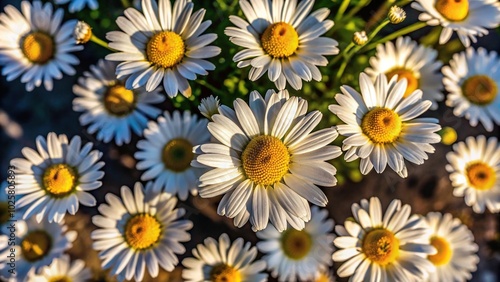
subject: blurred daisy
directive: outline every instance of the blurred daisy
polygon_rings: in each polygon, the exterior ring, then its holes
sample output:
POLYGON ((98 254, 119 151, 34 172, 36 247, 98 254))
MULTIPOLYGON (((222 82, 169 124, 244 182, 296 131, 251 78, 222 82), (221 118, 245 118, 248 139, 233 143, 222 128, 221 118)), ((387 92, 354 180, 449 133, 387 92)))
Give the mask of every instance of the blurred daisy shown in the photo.
POLYGON ((361 94, 349 86, 341 86, 342 93, 334 96, 339 105, 330 105, 329 110, 338 116, 345 124, 337 126, 338 133, 347 137, 343 142, 343 150, 347 151, 345 155, 345 160, 350 161, 360 158, 360 167, 361 173, 366 175, 374 168, 377 173, 382 173, 387 165, 402 177, 407 177, 407 170, 404 159, 416 164, 423 164, 428 157, 426 153, 434 153, 434 147, 430 144, 439 142, 442 138, 435 132, 441 129, 436 118, 416 118, 431 108, 432 102, 427 100, 422 100, 422 91, 418 89, 405 98, 404 96, 407 86, 407 80, 398 81, 395 75, 388 83, 385 74, 378 75, 374 84, 366 74, 360 73, 360 80, 361 94))
MULTIPOLYGON (((15 245, 8 244, 2 239, 0 239, 0 242, 5 242, 6 244, 0 246, 0 253, 2 254, 11 248, 15 249, 15 268, 16 276, 11 276, 8 270, 12 268, 8 265, 10 258, 5 255, 0 255, 0 274, 6 279, 9 277, 15 277, 20 278, 19 281, 24 281, 29 273, 37 272, 45 266, 50 265, 55 258, 61 257, 64 252, 72 247, 72 242, 77 238, 77 231, 68 231, 64 222, 58 223, 50 223, 45 219, 38 223, 33 217, 26 221, 18 220, 15 224, 16 228, 15 245)), ((0 235, 0 238, 7 238, 9 235, 0 235)))
POLYGON ((239 3, 246 20, 231 14, 230 21, 237 27, 229 27, 225 29, 225 33, 234 44, 246 48, 235 55, 233 59, 240 68, 250 66, 249 79, 254 82, 267 72, 270 81, 274 82, 278 90, 284 90, 287 82, 296 90, 302 89, 302 81, 321 80, 322 76, 317 66, 326 66, 329 62, 323 55, 335 55, 339 53, 337 41, 326 37, 319 37, 333 27, 334 22, 330 20, 325 20, 328 16, 330 11, 326 8, 321 8, 310 14, 315 0, 302 0, 297 6, 297 1, 241 0, 239 3))
POLYGON ((103 154, 96 150, 91 151, 92 143, 86 143, 83 148, 80 136, 74 136, 69 143, 67 137, 64 133, 58 136, 51 131, 46 140, 42 135, 36 138, 37 151, 27 147, 21 150, 25 158, 16 158, 11 161, 11 165, 16 166, 16 193, 22 196, 17 202, 18 207, 27 207, 23 216, 24 220, 36 214, 36 219, 39 223, 43 218, 47 218, 49 222, 61 222, 67 212, 73 215, 78 211, 80 203, 86 206, 95 206, 97 200, 88 192, 98 188, 103 184, 99 181, 105 174, 100 169, 104 166, 104 162, 98 162, 103 154))
POLYGON ((145 86, 147 91, 153 91, 162 81, 168 96, 175 97, 179 91, 186 97, 191 96, 191 88, 187 80, 195 80, 197 75, 204 75, 208 74, 207 70, 214 70, 216 66, 205 60, 220 54, 221 48, 213 46, 206 46, 218 38, 215 33, 201 35, 210 26, 211 21, 202 22, 206 9, 201 9, 192 14, 194 3, 184 0, 176 0, 171 8, 170 0, 159 0, 159 6, 156 0, 142 0, 142 13, 134 8, 129 8, 124 11, 125 17, 118 17, 116 24, 124 31, 113 31, 107 33, 106 38, 111 41, 108 46, 120 52, 107 55, 105 59, 113 61, 121 61, 116 70, 119 79, 127 77, 125 86, 129 89, 145 86))
POLYGON ((69 2, 70 2, 68 9, 70 13, 78 12, 84 9, 85 6, 88 6, 91 10, 95 10, 99 8, 99 4, 97 0, 55 0, 56 5, 57 4, 65 4, 69 2))
POLYGON ((211 281, 225 281, 250 282, 267 281, 267 275, 264 271, 266 265, 264 261, 256 260, 257 254, 257 249, 248 242, 243 246, 244 240, 241 238, 236 239, 232 245, 228 236, 225 232, 219 238, 219 242, 211 238, 206 238, 203 244, 198 244, 196 249, 192 250, 194 258, 186 258, 181 262, 185 267, 182 272, 182 278, 188 282, 211 281))
POLYGON ((334 273, 327 269, 325 270, 321 270, 317 271, 313 279, 309 281, 314 282, 335 282, 336 280, 334 273))
POLYGON ((99 228, 91 233, 91 237, 94 241, 93 248, 99 252, 99 256, 102 260, 101 266, 105 269, 111 268, 110 274, 118 276, 119 280, 129 280, 133 278, 137 281, 143 280, 146 269, 151 277, 155 278, 159 272, 159 267, 167 271, 172 271, 178 263, 177 254, 183 254, 185 249, 181 242, 188 242, 191 237, 187 231, 192 228, 192 221, 179 219, 186 213, 182 208, 174 209, 178 199, 165 193, 158 194, 152 191, 150 181, 146 186, 144 191, 142 184, 137 181, 133 191, 126 186, 122 186, 120 197, 110 193, 105 196, 106 202, 100 205, 98 209, 102 215, 93 216, 92 222, 99 228))
POLYGON ((430 244, 436 248, 437 252, 436 254, 428 256, 428 260, 432 262, 436 268, 436 272, 432 273, 427 281, 433 282, 446 281, 469 281, 472 277, 471 272, 476 271, 476 266, 479 261, 479 257, 475 254, 478 250, 478 245, 474 243, 474 237, 471 231, 457 218, 453 218, 451 214, 442 214, 438 212, 431 212, 424 218, 432 232, 428 238, 430 244))
POLYGON ((162 102, 166 99, 160 93, 161 87, 157 88, 151 92, 146 92, 144 88, 140 88, 135 90, 129 90, 125 88, 123 80, 118 80, 115 74, 115 70, 118 63, 102 60, 95 65, 90 66, 90 72, 85 72, 83 77, 79 77, 78 84, 73 87, 73 92, 78 96, 73 101, 73 110, 83 112, 79 120, 83 126, 89 125, 88 132, 92 134, 97 133, 97 140, 109 142, 113 139, 117 145, 128 144, 131 139, 131 130, 140 137, 142 133, 146 127, 148 118, 156 118, 162 111, 150 105, 162 102))
POLYGON ((479 121, 484 126, 487 131, 491 132, 494 128, 494 124, 500 125, 500 96, 498 95, 500 84, 500 61, 495 51, 487 52, 484 48, 480 48, 476 51, 472 48, 467 48, 465 52, 455 54, 450 62, 450 66, 444 66, 442 70, 444 77, 443 82, 448 93, 446 105, 453 108, 454 115, 460 117, 464 116, 468 119, 471 126, 476 127, 479 121))
POLYGON ((417 0, 411 4, 412 8, 422 12, 419 16, 419 20, 424 21, 430 26, 442 25, 443 29, 440 34, 439 43, 444 44, 451 38, 453 31, 456 31, 460 40, 465 47, 470 47, 471 41, 476 44, 477 38, 488 34, 487 28, 491 29, 499 26, 500 22, 500 3, 495 0, 417 0))
POLYGON ((50 265, 42 268, 41 269, 38 274, 32 273, 29 275, 28 280, 30 282, 84 282, 89 280, 93 277, 90 269, 85 268, 85 264, 84 261, 78 259, 71 263, 69 255, 64 255, 61 257, 55 258, 50 265))
POLYGON ((53 87, 53 79, 61 79, 63 74, 72 75, 76 73, 72 65, 80 64, 78 58, 69 52, 82 50, 83 46, 77 46, 72 34, 77 21, 71 20, 66 22, 61 25, 64 13, 62 9, 57 9, 54 14, 52 3, 46 3, 42 6, 42 1, 21 1, 21 12, 11 5, 7 5, 4 9, 5 13, 0 14, 0 59, 0 65, 3 65, 2 74, 6 76, 6 81, 12 81, 21 75, 21 83, 26 83, 26 90, 31 91, 43 83, 46 90, 51 91, 53 87))
POLYGON ((219 110, 218 109, 220 105, 219 98, 211 95, 211 96, 202 99, 200 104, 198 107, 200 113, 211 121, 211 116, 215 114, 219 114, 219 110))
POLYGON ((256 233, 257 237, 262 240, 256 244, 259 251, 265 254, 263 258, 267 263, 267 267, 273 277, 278 277, 278 281, 304 281, 314 279, 320 271, 327 269, 332 263, 331 257, 334 250, 333 244, 334 234, 331 233, 333 229, 334 223, 332 219, 327 219, 328 213, 326 209, 321 210, 317 207, 313 205, 311 221, 307 222, 303 230, 297 230, 289 227, 285 231, 281 233, 273 226, 269 226, 264 230, 256 233))
POLYGON ((351 276, 350 281, 421 281, 429 275, 434 269, 433 264, 427 259, 427 255, 436 253, 436 249, 428 242, 428 235, 429 231, 422 217, 415 215, 410 216, 411 208, 408 204, 401 206, 401 200, 393 200, 383 215, 379 198, 372 197, 369 202, 364 198, 359 206, 356 202, 352 206, 354 220, 346 220, 344 226, 336 225, 336 231, 339 236, 334 241, 335 246, 340 249, 331 256, 335 262, 345 262, 337 269, 337 274, 341 277, 351 276))
POLYGON ((374 81, 379 74, 385 74, 389 80, 396 75, 398 76, 398 81, 404 78, 407 80, 407 87, 403 97, 406 98, 416 90, 420 89, 423 93, 421 98, 432 102, 431 110, 436 110, 438 106, 437 102, 443 100, 444 96, 442 93, 443 89, 442 80, 443 76, 440 71, 442 64, 437 58, 438 52, 434 49, 419 45, 416 41, 412 41, 410 37, 399 37, 395 43, 389 42, 377 45, 377 52, 374 57, 370 58, 370 63, 371 67, 367 68, 365 71, 374 81))
POLYGON ((235 111, 226 106, 219 106, 220 114, 212 115, 213 122, 208 123, 208 129, 212 135, 214 142, 195 147, 195 153, 199 154, 191 165, 198 167, 207 167, 211 169, 200 177, 200 196, 206 198, 224 195, 219 204, 218 213, 233 218, 236 226, 241 227, 250 219, 254 232, 266 228, 269 220, 280 232, 286 229, 287 221, 294 228, 300 230, 304 228, 304 223, 310 220, 310 208, 307 201, 320 206, 325 206, 328 201, 327 197, 316 185, 331 187, 336 185, 335 173, 336 169, 327 161, 338 157, 341 153, 340 147, 329 145, 338 135, 334 128, 327 128, 311 133, 321 120, 322 114, 318 111, 307 113, 307 101, 296 97, 289 98, 288 91, 282 91, 276 94, 271 89, 264 98, 256 91, 250 92, 249 105, 239 98, 234 101, 235 111))
POLYGON ((481 135, 476 138, 472 137, 468 137, 465 142, 461 142, 453 145, 453 152, 449 152, 446 156, 449 163, 446 165, 446 169, 450 174, 450 179, 454 188, 453 192, 454 196, 460 197, 464 197, 465 203, 473 208, 474 212, 479 213, 483 213, 486 207, 490 212, 495 213, 500 212, 500 149, 496 137, 491 137, 486 141, 486 137, 481 135))
POLYGON ((198 120, 197 115, 191 115, 190 111, 185 111, 181 114, 178 110, 171 115, 166 110, 163 115, 159 117, 157 122, 150 121, 147 128, 144 132, 145 139, 138 142, 137 145, 138 150, 134 156, 138 161, 136 165, 137 169, 146 171, 140 176, 142 181, 153 181, 153 190, 156 192, 164 191, 173 195, 177 195, 182 200, 186 200, 190 191, 192 195, 197 195, 197 186, 199 177, 205 170, 200 168, 196 168, 189 165, 195 156, 193 152, 193 146, 205 143, 209 141, 210 135, 207 129, 207 120, 198 120))

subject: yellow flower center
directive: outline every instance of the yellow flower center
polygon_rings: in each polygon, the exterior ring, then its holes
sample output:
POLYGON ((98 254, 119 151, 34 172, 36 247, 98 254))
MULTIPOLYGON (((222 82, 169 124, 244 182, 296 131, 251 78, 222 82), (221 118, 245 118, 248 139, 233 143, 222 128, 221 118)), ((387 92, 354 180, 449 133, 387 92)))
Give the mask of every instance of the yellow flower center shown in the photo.
POLYGON ((313 243, 311 236, 303 230, 288 229, 283 232, 281 239, 281 243, 283 251, 287 257, 295 260, 299 260, 305 257, 310 251, 312 247, 313 243))
POLYGON ((37 230, 29 233, 25 236, 21 243, 21 249, 22 255, 27 261, 32 262, 39 260, 49 253, 52 246, 52 239, 46 231, 41 230, 37 230))
POLYGON ((158 220, 154 217, 148 214, 138 214, 129 219, 125 227, 125 239, 129 246, 137 250, 143 250, 148 248, 157 243, 160 238, 162 227, 158 220))
POLYGON ((419 85, 419 80, 415 75, 413 71, 407 69, 401 68, 396 68, 386 73, 388 79, 390 80, 394 75, 398 75, 398 81, 403 80, 401 79, 406 78, 407 82, 407 87, 403 97, 405 98, 407 97, 417 89, 418 89, 419 85))
POLYGON ((8 203, 6 202, 0 202, 0 224, 6 223, 10 218, 10 214, 8 208, 8 203))
POLYGON ((45 171, 42 178, 43 184, 44 189, 52 196, 57 197, 63 197, 71 193, 76 187, 76 174, 75 169, 66 164, 55 164, 48 167, 45 171))
POLYGON ((320 273, 318 277, 313 281, 316 282, 329 282, 331 281, 330 277, 326 274, 324 273, 320 273))
POLYGON ((152 36, 147 45, 147 54, 148 60, 154 64, 163 68, 171 68, 178 64, 183 58, 185 54, 185 44, 181 37, 177 33, 170 31, 162 31, 152 36))
POLYGON ((296 31, 289 23, 279 22, 269 25, 264 32, 261 37, 261 42, 262 46, 266 53, 275 58, 285 58, 290 56, 294 54, 298 47, 299 43, 299 37, 296 31))
POLYGON ((366 256, 370 260, 373 262, 383 266, 388 264, 394 262, 398 256, 399 252, 399 241, 394 235, 391 231, 381 228, 379 229, 374 229, 370 231, 364 236, 362 244, 362 251, 366 256))
POLYGON ((210 273, 210 281, 215 282, 240 282, 242 281, 240 272, 238 270, 231 266, 222 263, 213 267, 210 273))
POLYGON ((245 174, 249 179, 258 184, 265 185, 271 185, 280 181, 282 178, 288 171, 290 160, 290 155, 287 148, 282 141, 275 137, 266 135, 262 135, 254 138, 251 140, 244 150, 241 157, 245 174))
POLYGON ((467 17, 469 9, 469 0, 437 0, 435 6, 436 10, 445 18, 450 21, 462 21, 467 17))
POLYGON ((401 119, 397 113, 390 109, 384 108, 374 108, 364 115, 361 125, 362 130, 365 135, 369 137, 372 142, 379 144, 392 143, 396 141, 400 135, 402 128, 402 123, 401 119))
POLYGON ((485 163, 481 162, 474 162, 476 163, 469 164, 466 169, 466 175, 469 182, 472 187, 478 190, 488 190, 494 187, 496 180, 496 174, 494 169, 489 165, 485 163))
POLYGON ((188 140, 179 138, 170 140, 164 147, 163 151, 162 160, 166 168, 173 171, 177 172, 181 172, 186 170, 186 169, 190 168, 190 164, 194 157, 193 150, 193 146, 188 140))
POLYGON ((432 237, 431 240, 431 245, 435 247, 437 251, 437 253, 433 255, 428 255, 428 260, 432 262, 434 265, 438 266, 447 264, 451 259, 452 257, 453 251, 450 246, 450 245, 446 239, 439 237, 432 237))
POLYGON ((72 282, 72 279, 70 277, 63 275, 61 276, 55 276, 48 279, 48 282, 72 282))
POLYGON ((104 105, 106 109, 110 114, 118 116, 124 116, 130 114, 135 108, 135 96, 133 91, 125 88, 122 84, 117 84, 109 87, 104 95, 104 105))
POLYGON ((37 31, 29 34, 23 39, 21 46, 22 51, 26 58, 30 61, 37 64, 44 64, 50 60, 54 56, 55 50, 54 42, 53 38, 49 35, 42 32, 37 31))
POLYGON ((462 88, 463 94, 467 100, 474 104, 481 105, 485 105, 489 104, 494 101, 497 95, 498 91, 497 85, 493 79, 486 75, 476 75, 471 77, 464 81, 462 88))

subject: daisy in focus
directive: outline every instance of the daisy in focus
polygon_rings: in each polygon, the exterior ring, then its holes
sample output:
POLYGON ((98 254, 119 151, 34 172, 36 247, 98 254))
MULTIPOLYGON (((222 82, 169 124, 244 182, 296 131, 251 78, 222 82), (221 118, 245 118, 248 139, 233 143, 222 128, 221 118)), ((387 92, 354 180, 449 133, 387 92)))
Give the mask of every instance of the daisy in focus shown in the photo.
POLYGON ((157 193, 163 191, 173 195, 177 195, 182 200, 186 200, 190 192, 193 195, 197 195, 198 191, 197 183, 199 178, 205 170, 201 168, 193 167, 189 164, 194 160, 193 146, 209 142, 210 138, 210 134, 207 129, 207 120, 198 120, 197 115, 193 115, 188 111, 184 111, 181 116, 181 112, 175 110, 172 116, 169 112, 165 111, 163 115, 159 117, 157 122, 150 121, 147 128, 144 132, 145 140, 140 140, 137 144, 138 151, 133 155, 137 160, 136 169, 145 171, 141 176, 142 181, 153 181, 152 190, 157 193))
POLYGON ((407 79, 397 81, 398 75, 394 75, 388 82, 385 74, 378 74, 374 84, 366 74, 360 73, 360 83, 361 93, 346 85, 341 87, 342 93, 335 96, 338 105, 330 105, 329 110, 338 116, 345 124, 337 125, 337 129, 340 134, 347 137, 343 142, 342 150, 346 151, 345 160, 350 161, 360 158, 360 172, 366 176, 374 167, 377 173, 382 173, 387 165, 402 177, 407 177, 407 170, 404 160, 420 165, 428 158, 427 153, 433 153, 435 149, 431 144, 440 142, 441 138, 436 132, 442 129, 436 118, 417 118, 431 107, 432 101, 422 100, 422 91, 418 89, 414 91, 408 96, 404 97, 407 87, 407 79))
POLYGON ((257 254, 257 248, 251 247, 251 243, 247 242, 244 246, 244 241, 241 237, 231 243, 228 235, 224 233, 220 236, 218 241, 212 238, 206 238, 203 244, 198 244, 196 249, 192 250, 194 258, 186 258, 181 262, 185 267, 182 272, 182 278, 189 282, 209 281, 246 282, 262 282, 267 281, 268 274, 264 272, 266 265, 264 261, 256 260, 257 254))
POLYGON ((0 235, 0 242, 6 242, 0 246, 0 276, 6 279, 15 277, 19 278, 18 281, 24 281, 29 273, 33 274, 46 266, 50 265, 54 259, 61 257, 65 251, 72 247, 72 242, 77 238, 77 231, 68 231, 64 222, 58 223, 50 223, 45 219, 38 223, 33 217, 26 221, 19 220, 15 223, 16 229, 14 246, 7 244, 7 240, 3 240, 2 237, 8 239, 8 235, 0 235), (12 268, 8 265, 10 258, 6 256, 10 253, 9 248, 15 248, 15 268, 16 276, 14 276, 8 271, 12 268))
POLYGON ((95 10, 99 8, 99 4, 97 0, 55 0, 56 5, 57 4, 65 4, 69 2, 70 3, 68 9, 70 13, 74 13, 83 10, 85 6, 88 6, 91 10, 95 10))
POLYGON ((446 169, 450 174, 450 179, 454 188, 453 195, 457 197, 464 197, 465 203, 472 208, 475 213, 483 213, 486 208, 492 213, 496 213, 500 211, 500 148, 496 137, 491 137, 486 141, 486 137, 481 135, 476 138, 472 137, 468 137, 465 141, 453 145, 453 151, 448 153, 446 157, 449 163, 446 165, 446 169))
POLYGON ((62 134, 58 136, 52 131, 45 139, 42 135, 36 138, 36 151, 28 147, 23 148, 21 152, 25 158, 16 158, 11 161, 11 165, 16 167, 16 193, 21 196, 16 205, 21 208, 26 206, 23 220, 35 215, 38 222, 45 218, 50 222, 61 222, 67 212, 73 215, 79 210, 79 204, 91 207, 96 205, 96 198, 88 192, 99 188, 102 184, 100 180, 105 174, 100 169, 104 166, 104 162, 99 161, 103 153, 96 150, 91 151, 93 143, 88 143, 83 146, 80 136, 74 136, 69 142, 66 135, 62 134))
POLYGON ((3 65, 2 74, 6 76, 6 81, 11 81, 20 76, 21 83, 26 83, 26 91, 31 91, 43 83, 46 90, 51 91, 53 87, 53 79, 62 79, 63 73, 71 76, 77 73, 72 65, 80 64, 78 58, 69 52, 82 50, 84 46, 77 46, 73 38, 73 31, 77 21, 73 20, 62 23, 64 11, 58 8, 53 14, 53 7, 51 3, 45 3, 43 6, 41 1, 21 1, 21 12, 11 5, 5 6, 4 13, 0 14, 0 50, 0 65, 3 65))
POLYGON ((54 259, 50 265, 42 268, 41 269, 38 274, 32 273, 29 275, 28 280, 30 282, 83 282, 90 280, 92 277, 91 269, 85 268, 85 262, 81 260, 76 260, 71 263, 69 255, 65 255, 54 259))
POLYGON ((222 51, 219 47, 209 46, 218 36, 213 33, 201 35, 210 25, 212 21, 203 21, 205 9, 201 9, 193 13, 194 3, 184 0, 175 0, 173 8, 169 0, 159 0, 159 5, 156 0, 142 0, 142 13, 134 8, 129 8, 124 11, 125 17, 121 16, 115 21, 122 31, 107 32, 106 38, 111 41, 108 46, 119 51, 108 55, 104 58, 113 61, 121 61, 116 70, 117 75, 119 79, 126 78, 125 85, 127 89, 133 89, 143 86, 149 92, 154 90, 163 82, 163 86, 169 97, 175 97, 179 91, 186 97, 191 97, 191 88, 187 80, 195 80, 198 75, 208 75, 207 70, 214 70, 216 66, 204 59, 216 56, 222 51))
POLYGON ((363 199, 360 205, 355 202, 352 206, 354 220, 346 220, 343 226, 337 225, 335 230, 339 237, 334 240, 334 244, 339 250, 334 253, 332 257, 335 262, 344 262, 338 269, 337 274, 341 277, 350 277, 350 281, 421 281, 434 271, 434 265, 427 259, 428 255, 436 254, 436 250, 429 242, 428 238, 429 230, 425 224, 424 219, 416 215, 411 215, 411 208, 408 204, 402 206, 400 200, 393 200, 389 205, 384 215, 379 198, 373 197, 369 200, 363 199))
POLYGON ((289 227, 284 231, 280 233, 274 226, 269 226, 265 229, 256 233, 257 236, 261 241, 257 243, 257 247, 261 253, 265 254, 263 258, 267 263, 267 269, 270 270, 273 277, 278 277, 278 281, 289 281, 289 282, 314 280, 318 278, 318 274, 324 272, 332 263, 331 257, 334 251, 333 242, 335 235, 331 233, 335 224, 332 219, 327 219, 328 213, 326 209, 321 210, 317 207, 313 205, 311 220, 305 224, 305 228, 301 230, 297 230, 289 227))
POLYGON ((242 227, 249 219, 254 231, 258 231, 267 227, 269 221, 281 232, 287 228, 287 222, 295 229, 300 230, 304 228, 304 223, 310 220, 311 214, 308 201, 319 206, 325 206, 328 201, 327 197, 316 185, 331 187, 336 185, 336 168, 326 161, 337 158, 341 153, 340 147, 330 145, 338 135, 334 128, 327 128, 311 133, 321 120, 322 115, 319 111, 307 112, 307 101, 297 97, 289 97, 287 90, 277 93, 269 89, 264 99, 257 91, 250 92, 249 105, 241 99, 234 100, 234 110, 226 106, 219 106, 219 114, 213 115, 208 127, 215 143, 208 143, 195 147, 196 159, 191 165, 210 169, 199 178, 200 197, 207 198, 223 195, 218 207, 218 214, 233 218, 235 226, 242 227))
POLYGON ((439 43, 443 44, 449 41, 454 31, 457 33, 459 39, 465 47, 470 47, 471 41, 476 44, 477 38, 488 34, 488 29, 497 28, 500 24, 500 3, 495 0, 415 0, 410 6, 418 11, 422 12, 419 16, 419 20, 425 22, 430 26, 435 26, 439 25, 443 27, 439 39, 439 43))
POLYGON ((212 121, 211 116, 215 114, 219 114, 219 110, 218 109, 220 105, 219 98, 211 95, 211 96, 202 99, 200 104, 198 108, 201 114, 211 121, 212 121))
POLYGON ((143 185, 137 182, 132 190, 124 185, 121 189, 120 197, 110 193, 105 196, 106 202, 97 207, 101 215, 93 216, 92 221, 98 228, 90 234, 93 241, 93 248, 99 252, 99 256, 102 260, 101 265, 103 269, 111 268, 110 273, 117 276, 119 280, 129 280, 133 278, 137 281, 142 281, 146 270, 153 279, 159 274, 159 267, 167 271, 172 271, 178 263, 177 255, 183 254, 185 249, 182 243, 190 240, 191 236, 187 231, 192 229, 192 221, 180 219, 186 212, 182 208, 174 209, 178 199, 165 193, 153 193, 150 181, 143 190, 143 185))
POLYGON ((429 237, 430 242, 437 250, 436 254, 428 256, 428 260, 432 262, 436 268, 436 272, 432 273, 427 281, 431 282, 448 281, 469 281, 472 277, 471 272, 474 272, 479 261, 479 257, 475 254, 478 250, 478 245, 474 243, 474 237, 471 231, 457 218, 453 218, 451 214, 442 214, 438 212, 431 212, 424 218, 432 232, 429 237))
POLYGON ((453 115, 460 117, 464 116, 468 119, 471 126, 476 127, 479 121, 489 133, 494 130, 494 124, 500 125, 500 96, 498 95, 500 84, 500 60, 496 51, 487 52, 484 48, 479 48, 477 51, 472 48, 467 48, 465 51, 454 55, 448 66, 444 66, 442 70, 444 77, 443 82, 448 93, 447 98, 446 105, 453 108, 453 115))
POLYGON ((399 80, 405 78, 407 81, 407 87, 403 97, 406 98, 416 90, 419 89, 423 92, 422 99, 432 101, 431 109, 436 110, 438 106, 437 102, 443 100, 444 96, 442 93, 443 89, 442 80, 443 76, 440 71, 442 64, 437 58, 438 53, 436 50, 420 45, 409 37, 398 37, 395 43, 389 42, 377 45, 377 51, 374 57, 370 58, 370 67, 364 70, 374 81, 379 74, 385 74, 389 80, 397 74, 399 80))
POLYGON ((159 92, 163 89, 160 86, 151 92, 146 92, 144 88, 140 88, 133 90, 129 90, 125 88, 123 80, 118 80, 115 74, 115 70, 118 63, 107 61, 100 59, 97 64, 90 66, 90 72, 84 72, 84 76, 78 79, 78 84, 73 86, 73 91, 77 96, 73 101, 73 111, 83 112, 79 119, 80 123, 84 126, 88 126, 87 131, 91 134, 97 133, 96 139, 107 143, 114 139, 116 145, 128 144, 131 139, 131 129, 137 136, 142 136, 142 132, 146 127, 149 118, 156 118, 162 111, 150 105, 163 102, 166 98, 159 92))
POLYGON ((267 72, 269 80, 275 83, 278 90, 284 90, 287 82, 296 90, 302 89, 302 80, 307 81, 315 80, 321 82, 322 76, 317 66, 326 66, 329 62, 323 55, 335 55, 339 53, 338 42, 330 38, 320 37, 334 26, 334 22, 330 20, 325 20, 328 16, 330 11, 326 8, 321 8, 310 14, 314 4, 314 0, 302 0, 297 5, 297 1, 240 0, 239 3, 246 20, 234 15, 230 16, 230 21, 237 27, 229 27, 225 29, 225 33, 233 43, 246 49, 238 52, 233 58, 239 68, 250 66, 249 79, 254 82, 267 72))

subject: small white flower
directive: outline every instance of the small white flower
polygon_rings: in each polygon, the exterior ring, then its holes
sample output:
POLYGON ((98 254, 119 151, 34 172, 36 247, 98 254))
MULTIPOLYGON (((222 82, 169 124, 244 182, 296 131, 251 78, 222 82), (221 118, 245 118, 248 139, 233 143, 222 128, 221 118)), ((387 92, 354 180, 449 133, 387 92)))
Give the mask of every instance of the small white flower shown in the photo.
POLYGON ((95 10, 99 8, 99 4, 98 0, 55 0, 56 5, 57 4, 65 4, 69 2, 70 2, 69 7, 69 9, 68 9, 70 13, 74 13, 83 10, 85 6, 88 6, 91 10, 95 10))
POLYGON ((218 242, 212 238, 208 238, 204 240, 204 244, 197 245, 197 248, 192 250, 194 258, 187 258, 182 261, 184 268, 182 272, 182 278, 189 282, 209 281, 246 282, 262 282, 267 281, 267 275, 264 271, 266 265, 264 261, 256 260, 257 252, 257 248, 251 246, 250 241, 245 244, 242 238, 236 239, 232 244, 228 236, 225 233, 220 236, 218 242))
POLYGON ((92 37, 92 29, 89 24, 83 21, 78 21, 75 27, 73 32, 73 36, 77 44, 84 44, 88 42, 92 37))
POLYGON ((38 274, 31 273, 28 278, 28 282, 54 282, 58 281, 63 282, 67 281, 70 282, 83 282, 87 281, 92 278, 92 274, 89 268, 85 268, 85 262, 78 259, 72 262, 71 263, 69 255, 62 255, 64 256, 54 259, 50 265, 42 268, 41 269, 38 274))
POLYGON ((496 137, 491 137, 486 141, 486 137, 481 135, 476 138, 472 137, 468 137, 465 141, 453 145, 453 151, 448 153, 446 157, 449 163, 446 165, 446 169, 450 174, 450 179, 454 188, 453 195, 459 197, 464 197, 465 203, 473 208, 474 212, 479 213, 483 213, 486 207, 491 213, 496 213, 500 211, 500 148, 496 137))
POLYGON ((211 120, 211 117, 215 114, 219 114, 219 110, 218 110, 220 105, 218 97, 215 97, 211 95, 211 96, 201 99, 201 103, 198 107, 199 110, 201 114, 210 120, 211 120))

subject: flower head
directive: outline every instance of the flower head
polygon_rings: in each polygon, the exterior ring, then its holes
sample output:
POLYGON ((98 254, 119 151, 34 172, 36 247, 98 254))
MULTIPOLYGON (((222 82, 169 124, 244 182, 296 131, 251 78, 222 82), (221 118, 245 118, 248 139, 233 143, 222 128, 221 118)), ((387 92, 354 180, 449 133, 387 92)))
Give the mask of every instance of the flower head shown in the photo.
POLYGON ((54 259, 50 265, 41 268, 38 274, 31 272, 28 278, 28 281, 43 282, 41 281, 54 282, 83 282, 87 281, 92 278, 92 274, 89 268, 85 268, 85 262, 78 259, 72 262, 71 263, 70 258, 67 254, 60 257, 54 259))
POLYGON ((395 5, 390 8, 387 16, 392 24, 398 24, 402 22, 406 19, 406 12, 400 7, 395 5))

